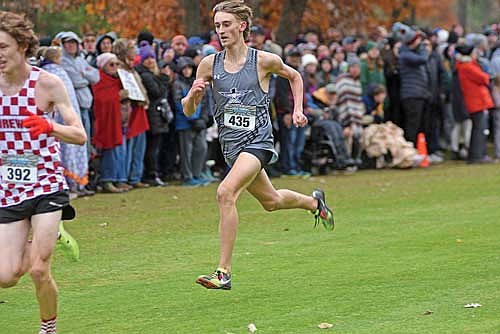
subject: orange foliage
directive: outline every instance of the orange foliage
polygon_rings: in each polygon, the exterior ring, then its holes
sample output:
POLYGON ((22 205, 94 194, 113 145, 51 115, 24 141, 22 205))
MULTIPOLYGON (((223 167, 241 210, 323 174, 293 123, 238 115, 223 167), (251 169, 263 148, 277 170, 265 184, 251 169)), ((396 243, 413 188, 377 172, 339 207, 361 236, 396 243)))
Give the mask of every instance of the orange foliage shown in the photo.
MULTIPOLYGON (((456 0, 355 0, 309 0, 300 26, 304 29, 312 29, 322 32, 326 31, 329 27, 338 27, 349 33, 366 33, 378 25, 384 25, 388 28, 393 22, 402 21, 409 22, 414 13, 416 23, 433 27, 438 26, 447 28, 457 20, 454 11, 454 4, 456 0)), ((32 0, 33 7, 43 9, 53 9, 64 10, 84 3, 87 13, 105 18, 112 30, 125 37, 135 37, 140 30, 148 29, 158 38, 166 39, 183 32, 183 15, 185 15, 181 0, 92 0, 88 1, 78 0, 32 0)), ((260 2, 260 17, 256 18, 254 23, 262 25, 272 31, 276 31, 281 18, 283 5, 285 0, 268 0, 260 2)), ((199 2, 202 13, 202 24, 207 31, 213 29, 211 18, 211 9, 219 0, 205 0, 199 2)))
POLYGON ((131 38, 135 37, 139 31, 146 29, 152 32, 155 37, 163 39, 171 38, 172 36, 181 32, 182 10, 177 0, 99 0, 95 0, 86 4, 86 9, 88 13, 105 17, 111 28, 121 36, 131 38))
MULTIPOLYGON (((412 13, 412 8, 415 8, 416 23, 432 26, 449 27, 456 22, 454 7, 455 0, 376 0, 314 0, 308 2, 301 24, 303 29, 312 29, 325 32, 329 27, 338 27, 350 33, 366 32, 379 25, 384 25, 388 27, 397 21, 410 21, 412 13)), ((284 0, 263 1, 261 8, 262 16, 261 20, 263 25, 272 30, 276 29, 279 22, 284 0)))

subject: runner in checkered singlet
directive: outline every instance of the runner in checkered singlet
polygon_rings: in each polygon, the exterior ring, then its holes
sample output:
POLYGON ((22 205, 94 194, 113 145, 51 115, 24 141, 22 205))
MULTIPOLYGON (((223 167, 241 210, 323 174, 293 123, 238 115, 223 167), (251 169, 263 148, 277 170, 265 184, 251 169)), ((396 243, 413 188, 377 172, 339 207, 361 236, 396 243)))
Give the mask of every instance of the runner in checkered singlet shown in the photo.
POLYGON ((59 147, 58 139, 69 143, 83 145, 86 141, 86 135, 80 120, 74 111, 63 84, 58 77, 31 66, 27 62, 27 58, 35 54, 38 43, 30 22, 16 14, 0 11, 0 270, 0 287, 5 288, 14 286, 23 274, 29 271, 35 284, 42 323, 40 333, 56 333, 57 297, 57 288, 50 272, 50 258, 57 240, 59 222, 65 207, 68 207, 69 199, 58 154, 59 147), (65 126, 51 121, 49 116, 55 109, 62 116, 65 126), (30 227, 32 231, 32 242, 28 242, 30 227))

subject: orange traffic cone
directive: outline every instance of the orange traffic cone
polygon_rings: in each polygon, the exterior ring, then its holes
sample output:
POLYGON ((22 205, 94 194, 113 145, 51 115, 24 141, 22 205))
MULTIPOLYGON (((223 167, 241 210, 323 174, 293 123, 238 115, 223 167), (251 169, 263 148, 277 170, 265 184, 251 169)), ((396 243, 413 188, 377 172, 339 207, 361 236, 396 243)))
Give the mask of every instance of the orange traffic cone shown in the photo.
POLYGON ((419 155, 423 155, 425 157, 422 161, 419 166, 422 167, 428 167, 429 163, 428 154, 426 141, 424 133, 418 133, 417 140, 417 152, 419 155))

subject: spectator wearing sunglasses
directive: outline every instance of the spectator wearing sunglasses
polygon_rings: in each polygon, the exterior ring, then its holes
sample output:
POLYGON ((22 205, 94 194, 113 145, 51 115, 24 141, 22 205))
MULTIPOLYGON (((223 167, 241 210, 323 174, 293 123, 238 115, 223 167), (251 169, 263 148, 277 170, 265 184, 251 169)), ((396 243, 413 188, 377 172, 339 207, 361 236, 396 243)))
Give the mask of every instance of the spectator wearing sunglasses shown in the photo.
POLYGON ((101 151, 100 174, 100 179, 104 192, 113 193, 118 193, 130 190, 131 186, 127 185, 126 164, 126 142, 124 139, 124 128, 123 126, 130 104, 121 103, 126 97, 120 80, 118 76, 118 68, 119 62, 117 56, 111 53, 103 53, 97 57, 97 64, 101 78, 99 82, 92 86, 94 97, 94 114, 95 118, 92 142, 95 147, 101 151))

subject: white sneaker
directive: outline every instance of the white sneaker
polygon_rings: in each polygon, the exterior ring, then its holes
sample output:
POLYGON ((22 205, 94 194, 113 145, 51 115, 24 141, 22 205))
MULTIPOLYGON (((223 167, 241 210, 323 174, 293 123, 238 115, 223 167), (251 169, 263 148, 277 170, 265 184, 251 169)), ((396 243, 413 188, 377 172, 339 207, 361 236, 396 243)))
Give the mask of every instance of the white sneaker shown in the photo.
POLYGON ((415 154, 413 157, 412 165, 413 167, 417 167, 420 166, 420 165, 425 158, 425 155, 415 154))
POLYGON ((444 160, 443 158, 436 154, 432 154, 430 155, 429 156, 429 163, 432 164, 438 164, 443 162, 444 160))

